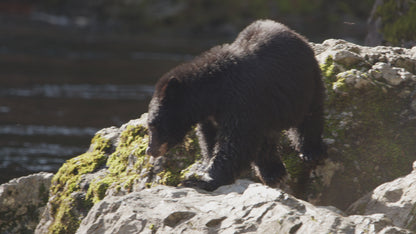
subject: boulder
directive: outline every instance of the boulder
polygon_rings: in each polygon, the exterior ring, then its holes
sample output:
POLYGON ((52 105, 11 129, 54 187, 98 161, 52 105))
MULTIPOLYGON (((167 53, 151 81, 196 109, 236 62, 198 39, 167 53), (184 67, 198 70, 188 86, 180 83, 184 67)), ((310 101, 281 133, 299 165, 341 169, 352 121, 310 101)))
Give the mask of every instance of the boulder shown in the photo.
POLYGON ((351 214, 371 215, 376 214, 384 214, 389 219, 390 219, 395 226, 416 231, 416 160, 413 164, 413 171, 408 175, 383 184, 379 186, 371 192, 366 195, 355 202, 348 208, 347 212, 351 214))
POLYGON ((341 211, 333 207, 316 207, 304 201, 298 199, 278 189, 273 189, 263 185, 246 180, 238 180, 235 184, 221 187, 215 191, 210 193, 189 188, 179 188, 163 186, 158 186, 138 192, 131 193, 121 196, 108 196, 94 206, 83 220, 76 233, 100 234, 105 233, 196 233, 345 233, 412 233, 409 231, 392 226, 392 222, 382 214, 363 216, 356 215, 347 217, 343 215, 341 211))
POLYGON ((329 158, 332 163, 317 169, 313 174, 317 177, 310 185, 314 188, 307 191, 309 201, 315 204, 332 205, 345 210, 349 204, 381 184, 409 173, 416 151, 416 145, 414 141, 416 134, 416 114, 415 110, 416 96, 416 71, 415 48, 411 49, 383 46, 371 47, 361 46, 341 40, 329 39, 320 44, 313 45, 318 60, 321 66, 324 81, 326 85, 327 93, 325 112, 326 123, 324 137, 328 147, 329 158))
POLYGON ((42 172, 35 174, 11 180, 7 183, 0 185, 0 233, 27 233, 33 232, 38 223, 40 218, 39 214, 42 213, 48 201, 48 196, 50 184, 53 174, 42 172))

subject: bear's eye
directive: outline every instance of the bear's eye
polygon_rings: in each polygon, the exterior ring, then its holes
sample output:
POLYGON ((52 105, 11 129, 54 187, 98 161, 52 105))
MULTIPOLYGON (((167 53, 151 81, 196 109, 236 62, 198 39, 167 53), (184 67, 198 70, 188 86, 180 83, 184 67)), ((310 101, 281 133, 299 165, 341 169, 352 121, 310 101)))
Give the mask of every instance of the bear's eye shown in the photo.
POLYGON ((153 124, 148 124, 148 127, 150 131, 153 131, 155 129, 155 125, 153 124))

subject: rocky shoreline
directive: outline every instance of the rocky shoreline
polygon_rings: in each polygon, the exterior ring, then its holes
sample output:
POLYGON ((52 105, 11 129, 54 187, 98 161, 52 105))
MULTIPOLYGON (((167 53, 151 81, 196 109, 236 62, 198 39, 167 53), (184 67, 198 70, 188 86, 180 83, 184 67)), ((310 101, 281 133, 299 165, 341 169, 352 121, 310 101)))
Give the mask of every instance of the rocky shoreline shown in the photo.
MULTIPOLYGON (((101 201, 94 205, 82 221, 76 233, 193 233, 242 233, 246 232, 263 233, 391 233, 399 234, 412 233, 416 230, 416 225, 414 202, 416 198, 415 186, 416 182, 416 160, 413 164, 413 170, 409 175, 381 185, 350 206, 346 213, 332 206, 316 206, 292 196, 279 189, 274 189, 249 180, 237 180, 234 184, 221 187, 215 191, 210 193, 189 188, 180 188, 161 185, 120 196, 107 196, 101 201)), ((1 216, 2 220, 0 224, 3 233, 32 233, 38 225, 35 233, 51 233, 48 229, 41 228, 43 224, 46 228, 50 222, 42 218, 44 223, 37 223, 45 209, 46 203, 44 189, 49 187, 53 174, 49 173, 38 173, 29 176, 18 178, 0 186, 0 199, 2 203, 1 216)))

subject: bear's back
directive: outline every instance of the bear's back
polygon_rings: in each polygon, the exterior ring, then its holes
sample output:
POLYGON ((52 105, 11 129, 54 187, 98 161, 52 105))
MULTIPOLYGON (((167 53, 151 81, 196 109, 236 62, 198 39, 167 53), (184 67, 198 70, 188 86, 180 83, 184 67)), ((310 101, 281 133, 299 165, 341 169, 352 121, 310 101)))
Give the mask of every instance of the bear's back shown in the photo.
POLYGON ((307 43, 307 40, 303 38, 303 37, 282 24, 271 20, 258 20, 248 26, 242 31, 239 34, 233 43, 228 46, 231 52, 238 56, 246 56, 252 54, 265 53, 261 50, 273 50, 277 53, 276 49, 282 50, 282 52, 287 51, 294 51, 299 50, 304 52, 306 48, 307 51, 312 52, 307 43))

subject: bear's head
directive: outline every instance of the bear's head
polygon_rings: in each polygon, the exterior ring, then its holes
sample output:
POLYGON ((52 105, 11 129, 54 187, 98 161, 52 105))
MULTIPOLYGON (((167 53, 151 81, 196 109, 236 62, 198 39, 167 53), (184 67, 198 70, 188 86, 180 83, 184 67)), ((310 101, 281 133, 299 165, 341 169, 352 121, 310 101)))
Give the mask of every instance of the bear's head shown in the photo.
POLYGON ((187 122, 185 113, 186 107, 186 102, 184 89, 184 85, 179 79, 174 76, 165 76, 160 79, 156 85, 155 92, 149 105, 148 117, 149 141, 149 145, 146 151, 147 154, 153 156, 163 156, 169 149, 183 141, 184 138, 191 126, 187 122))

